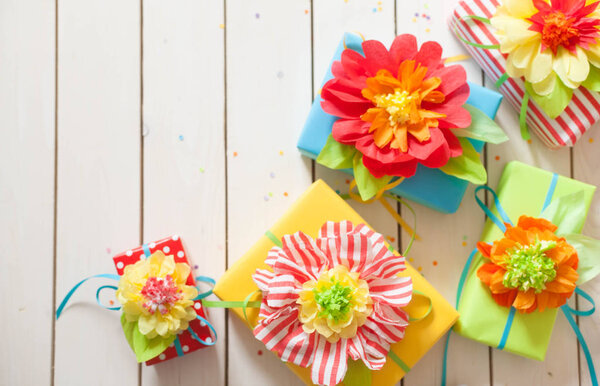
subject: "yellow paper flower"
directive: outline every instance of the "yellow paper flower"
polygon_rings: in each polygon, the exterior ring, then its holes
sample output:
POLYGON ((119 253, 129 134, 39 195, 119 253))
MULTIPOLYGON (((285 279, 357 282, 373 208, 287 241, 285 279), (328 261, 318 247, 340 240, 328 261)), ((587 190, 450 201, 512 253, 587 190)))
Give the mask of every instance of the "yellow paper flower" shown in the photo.
POLYGON ((198 293, 196 288, 185 284, 190 272, 189 265, 182 263, 175 263, 173 255, 165 256, 162 251, 157 251, 148 258, 126 267, 120 281, 116 296, 128 321, 133 322, 138 321, 138 330, 149 338, 153 338, 157 336, 168 337, 188 328, 188 322, 196 318, 196 313, 193 307, 193 300, 198 293))
POLYGON ((587 77, 590 71, 590 64, 600 68, 600 44, 598 44, 600 21, 600 12, 597 8, 598 4, 591 1, 581 0, 563 1, 553 0, 549 2, 542 0, 504 0, 490 21, 496 29, 496 34, 500 42, 500 52, 508 54, 506 69, 508 75, 512 77, 524 77, 527 82, 531 83, 533 90, 540 95, 550 95, 555 88, 558 77, 566 87, 573 89, 578 88, 587 77))
POLYGON ((303 324, 303 330, 307 333, 313 333, 315 330, 326 338, 331 343, 337 342, 340 338, 349 339, 355 336, 358 328, 364 324, 372 311, 372 301, 369 295, 369 287, 367 282, 359 278, 360 272, 350 272, 346 266, 339 265, 331 269, 323 272, 319 277, 318 281, 312 280, 303 283, 297 302, 301 307, 299 319, 303 324))

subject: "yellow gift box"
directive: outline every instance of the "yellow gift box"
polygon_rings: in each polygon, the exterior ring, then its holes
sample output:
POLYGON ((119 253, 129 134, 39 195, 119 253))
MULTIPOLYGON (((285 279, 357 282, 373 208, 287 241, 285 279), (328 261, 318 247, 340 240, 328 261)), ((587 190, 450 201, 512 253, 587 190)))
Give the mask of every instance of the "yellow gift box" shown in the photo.
MULTIPOLYGON (((392 350, 408 368, 412 368, 425 354, 452 326, 458 319, 458 313, 413 267, 406 263, 407 269, 400 274, 404 276, 411 276, 413 283, 413 291, 425 294, 428 299, 422 296, 415 296, 406 310, 413 317, 426 314, 431 299, 431 312, 423 319, 409 324, 403 340, 391 346, 392 350)), ((363 223, 369 225, 351 207, 322 180, 318 180, 302 195, 269 231, 279 239, 284 235, 302 231, 312 237, 316 237, 321 226, 327 221, 349 220, 355 225, 363 223)), ((248 295, 258 290, 251 277, 257 269, 270 269, 264 262, 269 250, 275 245, 268 236, 264 236, 223 275, 214 288, 214 292, 222 301, 238 301, 246 299, 248 295)), ((394 385, 407 373, 388 356, 385 366, 380 370, 372 372, 372 385, 394 385)), ((311 386, 310 368, 303 368, 293 364, 285 363, 289 368, 307 384, 311 386)), ((255 326, 259 310, 249 308, 246 313, 250 324, 255 326)), ((244 321, 244 317, 242 309, 237 308, 232 310, 244 321)))

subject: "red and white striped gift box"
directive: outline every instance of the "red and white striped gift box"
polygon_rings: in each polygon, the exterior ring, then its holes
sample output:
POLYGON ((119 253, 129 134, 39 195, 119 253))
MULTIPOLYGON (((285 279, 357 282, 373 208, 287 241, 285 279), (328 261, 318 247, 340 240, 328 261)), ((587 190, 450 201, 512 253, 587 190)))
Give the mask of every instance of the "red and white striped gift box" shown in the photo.
MULTIPOLYGON (((555 119, 549 118, 533 100, 529 98, 526 121, 530 129, 550 148, 558 148, 562 146, 572 146, 583 133, 600 119, 600 95, 581 87, 574 91, 572 99, 564 111, 555 119)), ((500 0, 463 0, 458 4, 449 20, 450 29, 458 36, 470 42, 486 45, 496 45, 500 43, 494 35, 493 27, 477 20, 465 20, 464 16, 473 15, 487 18, 491 18, 500 4, 500 0)), ((484 49, 465 44, 465 47, 492 80, 496 81, 505 73, 506 55, 502 54, 499 49, 484 49)), ((517 78, 509 78, 500 86, 500 91, 516 110, 520 111, 525 88, 523 79, 517 78)))

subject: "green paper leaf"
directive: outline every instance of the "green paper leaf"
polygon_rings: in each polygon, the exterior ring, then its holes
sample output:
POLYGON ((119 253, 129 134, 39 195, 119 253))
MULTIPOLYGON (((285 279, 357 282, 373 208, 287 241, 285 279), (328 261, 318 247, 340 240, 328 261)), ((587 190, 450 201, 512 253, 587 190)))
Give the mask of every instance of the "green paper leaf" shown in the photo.
POLYGON ((316 160, 319 163, 331 169, 348 169, 353 167, 353 159, 357 151, 354 147, 337 142, 330 134, 325 145, 319 154, 316 160))
POLYGON ((465 138, 457 138, 460 142, 464 153, 461 156, 450 158, 447 164, 439 168, 439 169, 445 173, 471 182, 475 184, 485 184, 487 180, 487 173, 480 159, 479 155, 471 143, 465 138))
POLYGON ((471 123, 469 127, 465 128, 461 128, 451 129, 451 132, 458 137, 465 137, 495 144, 503 143, 509 139, 504 132, 496 122, 479 109, 466 103, 463 107, 468 110, 471 116, 471 123))
POLYGON ((525 82, 525 88, 530 96, 542 109, 550 118, 554 119, 560 115, 569 103, 572 97, 573 89, 568 87, 557 77, 553 91, 549 94, 544 96, 537 94, 529 82, 525 82))
POLYGON ((600 272, 600 240, 595 239, 581 234, 567 234, 561 236, 565 237, 566 241, 574 247, 577 251, 579 259, 579 265, 577 270, 579 277, 576 285, 580 285, 596 277, 600 272))
POLYGON ((381 178, 374 177, 364 165, 362 161, 362 154, 358 151, 353 158, 353 163, 354 175, 360 195, 363 200, 367 200, 371 198, 382 188, 389 183, 393 176, 385 176, 381 178))
POLYGON ((574 233, 580 233, 584 225, 586 214, 586 207, 584 199, 584 192, 582 190, 575 193, 560 197, 560 198, 552 200, 551 204, 542 212, 541 216, 558 226, 556 233, 558 235, 574 233))
POLYGON ((589 90, 593 91, 600 92, 600 69, 590 64, 590 70, 588 76, 584 82, 583 81, 582 86, 589 90))
POLYGON ((175 339, 176 335, 165 338, 160 336, 150 339, 141 333, 139 330, 137 322, 130 322, 126 320, 125 314, 121 314, 121 323, 126 338, 130 346, 134 352, 139 363, 147 361, 161 354, 175 339))
POLYGON ((362 360, 355 361, 349 358, 347 364, 347 371, 344 377, 343 382, 344 386, 367 386, 372 384, 372 373, 370 369, 366 366, 362 360))

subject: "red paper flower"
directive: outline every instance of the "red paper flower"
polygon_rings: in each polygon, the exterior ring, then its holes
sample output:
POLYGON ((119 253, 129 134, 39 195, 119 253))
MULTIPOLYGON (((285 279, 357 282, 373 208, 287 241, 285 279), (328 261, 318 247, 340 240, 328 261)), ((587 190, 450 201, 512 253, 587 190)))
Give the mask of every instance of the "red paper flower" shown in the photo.
POLYGON ((275 247, 270 250, 266 262, 274 271, 258 269, 252 277, 263 294, 258 323, 254 330, 254 335, 283 360, 304 367, 312 366, 312 383, 323 385, 336 385, 343 379, 347 369, 348 356, 355 360, 362 360, 369 369, 376 370, 381 369, 385 363, 390 344, 402 340, 409 317, 402 309, 410 302, 412 294, 412 281, 410 277, 397 277, 398 272, 405 270, 404 257, 393 255, 385 246, 383 237, 362 224, 355 227, 348 220, 339 223, 329 222, 323 225, 316 240, 301 232, 284 236, 282 248, 275 247))
POLYGON ((418 49, 414 35, 406 34, 396 37, 389 51, 380 42, 373 40, 362 42, 364 56, 350 49, 344 50, 340 60, 332 65, 333 78, 324 85, 321 94, 323 111, 341 118, 334 123, 332 130, 333 138, 340 143, 353 146, 363 154, 363 165, 378 179, 385 175, 408 177, 413 176, 419 163, 432 168, 437 168, 446 164, 451 157, 462 155, 461 145, 451 129, 468 127, 471 121, 470 113, 462 107, 469 95, 469 88, 466 82, 466 73, 461 65, 445 66, 442 57, 442 47, 436 42, 426 42, 418 49))

